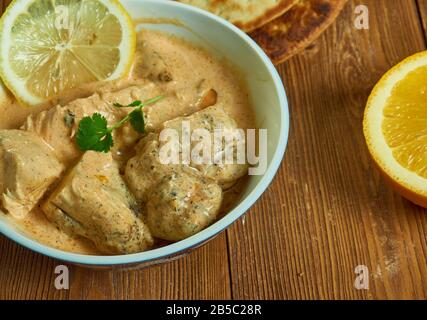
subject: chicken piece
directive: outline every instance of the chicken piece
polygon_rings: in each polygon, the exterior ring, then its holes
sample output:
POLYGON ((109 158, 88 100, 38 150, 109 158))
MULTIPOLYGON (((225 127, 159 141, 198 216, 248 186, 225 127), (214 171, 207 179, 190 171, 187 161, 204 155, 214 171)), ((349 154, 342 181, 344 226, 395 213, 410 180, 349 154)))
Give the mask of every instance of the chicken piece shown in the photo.
MULTIPOLYGON (((87 98, 78 99, 64 106, 58 105, 50 109, 28 117, 21 129, 34 132, 45 140, 52 148, 57 158, 67 166, 73 163, 82 153, 74 141, 80 120, 86 116, 90 116, 97 112, 105 116, 110 125, 119 121, 134 109, 130 107, 118 108, 112 105, 118 103, 125 106, 136 100, 144 101, 159 95, 165 95, 165 98, 154 105, 144 107, 144 115, 147 132, 153 131, 160 127, 163 122, 204 107, 208 104, 216 102, 216 96, 211 89, 203 88, 203 96, 197 96, 193 104, 188 105, 188 101, 179 99, 176 93, 166 93, 152 83, 145 83, 114 92, 108 92, 104 89, 87 98)), ((128 155, 141 135, 136 132, 128 123, 113 132, 114 144, 112 151, 113 155, 116 160, 124 162, 128 159, 128 155)))
POLYGON ((202 80, 197 86, 180 88, 172 91, 165 91, 165 99, 151 106, 144 107, 144 114, 146 125, 146 131, 151 132, 158 131, 161 129, 164 122, 180 117, 187 116, 216 104, 218 99, 218 94, 207 82, 202 80))
MULTIPOLYGON (((136 100, 144 100, 160 94, 153 86, 147 85, 142 86, 133 86, 116 92, 106 93, 97 93, 87 98, 76 100, 63 107, 59 105, 53 108, 34 115, 29 116, 22 128, 29 131, 34 132, 45 140, 52 148, 57 158, 62 162, 68 165, 82 154, 75 142, 74 137, 77 131, 79 122, 83 117, 92 115, 97 112, 105 116, 109 124, 117 122, 127 115, 134 108, 118 108, 113 106, 114 102, 126 105, 136 100)), ((115 154, 122 152, 129 146, 133 145, 140 136, 127 124, 114 132, 115 144, 113 152, 115 154)))
POLYGON ((159 155, 159 143, 157 134, 152 133, 139 142, 136 148, 137 151, 135 156, 128 161, 125 171, 125 179, 129 188, 133 194, 140 203, 146 202, 149 191, 156 187, 162 179, 176 171, 182 170, 181 165, 167 164, 161 163, 159 155))
POLYGON ((134 253, 146 250, 154 243, 149 230, 141 218, 135 199, 130 193, 119 173, 118 166, 113 160, 111 153, 100 153, 89 151, 84 154, 82 158, 43 205, 42 207, 48 219, 57 224, 59 228, 69 233, 74 234, 90 239, 100 251, 106 254, 125 254, 134 253))
POLYGON ((221 206, 222 198, 222 189, 216 182, 208 178, 204 178, 195 168, 180 164, 163 164, 160 159, 158 134, 151 134, 139 142, 137 149, 137 155, 128 161, 125 172, 125 179, 130 189, 140 204, 146 208, 147 216, 147 223, 154 236, 166 240, 177 241, 188 237, 207 227, 215 220, 221 206))
POLYGON ((191 146, 191 150, 195 150, 196 145, 202 149, 210 150, 209 157, 205 162, 201 157, 196 161, 192 156, 190 165, 200 171, 203 176, 210 178, 218 182, 223 188, 227 188, 240 178, 247 174, 248 166, 245 159, 245 141, 244 132, 242 133, 241 140, 233 138, 233 134, 238 133, 236 122, 226 113, 221 105, 215 105, 193 114, 191 116, 178 118, 172 120, 164 123, 163 129, 172 129, 177 131, 181 140, 183 135, 183 122, 189 124, 190 131, 193 135, 197 129, 204 129, 210 133, 210 139, 206 140, 197 138, 198 141, 192 141, 191 146), (215 130, 222 130, 224 136, 230 138, 229 151, 232 162, 227 164, 225 156, 227 143, 225 139, 220 137, 220 141, 219 149, 215 151, 215 130), (238 155, 239 150, 242 153, 241 160, 238 155))
POLYGON ((151 191, 148 198, 147 207, 147 223, 153 235, 158 238, 171 241, 178 241, 189 237, 197 233, 210 225, 216 219, 221 206, 222 198, 222 190, 218 184, 211 180, 202 177, 196 174, 180 171, 172 174, 164 178, 162 182, 151 191))
MULTIPOLYGON (((166 84, 174 80, 173 73, 173 69, 168 64, 164 57, 154 48, 150 46, 145 40, 137 42, 137 47, 135 60, 136 62, 131 71, 131 76, 135 79, 147 79, 151 81, 156 82, 161 85, 166 84)), ((216 104, 217 98, 217 92, 214 90, 206 79, 201 79, 193 89, 187 85, 184 90, 177 90, 177 97, 183 101, 187 100, 187 105, 191 105, 194 107, 199 107, 199 109, 190 111, 188 114, 198 111, 203 108, 216 104), (189 101, 185 97, 187 93, 191 95, 189 101), (197 97, 195 101, 191 101, 196 97, 197 97)))
POLYGON ((158 52, 148 45, 146 41, 140 41, 137 43, 137 47, 135 60, 136 62, 132 70, 132 74, 135 78, 139 78, 148 79, 152 81, 169 82, 173 80, 173 77, 170 69, 163 58, 158 52))
POLYGON ((35 206, 45 193, 49 187, 61 174, 64 168, 57 160, 52 151, 42 139, 33 133, 19 130, 0 130, 0 191, 3 207, 14 217, 20 219, 24 218, 35 206))
MULTIPOLYGON (((146 202, 149 197, 149 191, 156 187, 161 180, 175 172, 180 172, 184 170, 197 170, 205 177, 213 180, 220 184, 223 189, 226 189, 233 185, 237 180, 247 174, 248 166, 243 160, 243 164, 238 164, 236 154, 238 149, 237 142, 233 141, 231 145, 233 149, 232 152, 233 164, 216 164, 211 162, 205 163, 197 163, 190 161, 188 165, 182 162, 181 153, 177 163, 165 164, 167 159, 161 159, 161 150, 169 141, 160 141, 159 133, 152 133, 140 141, 136 149, 136 155, 129 160, 125 169, 125 179, 131 191, 136 197, 139 202, 146 202)), ((213 106, 187 117, 179 118, 167 122, 163 125, 163 129, 172 129, 176 131, 179 138, 178 147, 181 142, 183 132, 182 125, 185 120, 189 123, 191 132, 197 129, 206 129, 211 142, 211 149, 210 156, 214 151, 214 129, 236 129, 236 122, 226 114, 221 106, 213 106)), ((222 156, 225 148, 225 144, 221 144, 222 149, 217 154, 222 156)), ((193 142, 190 149, 194 148, 197 142, 193 142)), ((213 157, 209 161, 214 161, 213 157)))
POLYGON ((152 85, 149 80, 143 79, 123 78, 119 78, 119 79, 107 81, 97 81, 88 83, 84 83, 77 87, 68 90, 53 98, 48 102, 47 106, 53 106, 58 105, 64 106, 78 99, 82 99, 87 98, 91 96, 95 93, 102 95, 107 93, 120 91, 130 87, 136 87, 152 85))

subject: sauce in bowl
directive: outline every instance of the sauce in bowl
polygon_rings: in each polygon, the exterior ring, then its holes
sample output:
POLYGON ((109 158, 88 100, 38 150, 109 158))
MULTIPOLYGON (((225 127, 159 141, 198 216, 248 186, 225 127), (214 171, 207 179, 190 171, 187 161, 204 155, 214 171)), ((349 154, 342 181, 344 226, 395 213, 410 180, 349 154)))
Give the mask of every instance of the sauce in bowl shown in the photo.
MULTIPOLYGON (((0 116, 0 129, 19 129, 30 115, 36 116, 40 111, 47 110, 54 107, 58 104, 65 106, 76 99, 88 97, 96 92, 101 94, 114 92, 131 86, 143 84, 152 87, 153 92, 167 93, 167 99, 161 103, 148 110, 151 122, 146 125, 154 130, 161 124, 171 119, 181 116, 189 115, 199 110, 205 93, 212 89, 216 92, 215 103, 223 106, 225 110, 241 129, 255 128, 255 119, 246 85, 239 72, 226 61, 215 57, 204 50, 196 47, 182 39, 157 31, 144 30, 138 33, 137 42, 137 50, 134 63, 128 78, 108 83, 91 83, 75 89, 57 97, 48 104, 34 108, 22 107, 15 101, 9 101, 2 106, 2 112, 0 116)), ((97 255, 101 254, 91 241, 79 236, 71 235, 63 231, 47 219, 42 209, 38 206, 22 219, 17 219, 6 213, 7 219, 31 238, 41 243, 64 251, 92 255, 97 255)), ((241 178, 237 183, 231 186, 227 186, 222 203, 221 214, 225 214, 232 208, 239 198, 239 194, 244 188, 246 178, 241 178)), ((132 154, 134 148, 121 150, 120 148, 115 150, 116 161, 125 163, 132 154)), ((154 247, 165 244, 165 241, 157 241, 154 247)))

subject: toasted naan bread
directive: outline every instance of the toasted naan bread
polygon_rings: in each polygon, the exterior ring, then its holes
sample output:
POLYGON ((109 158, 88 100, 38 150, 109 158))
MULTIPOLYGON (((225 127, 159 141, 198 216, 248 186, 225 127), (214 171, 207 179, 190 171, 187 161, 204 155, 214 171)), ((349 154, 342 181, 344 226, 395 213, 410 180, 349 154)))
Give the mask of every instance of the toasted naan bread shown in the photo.
POLYGON ((251 31, 259 27, 280 16, 291 8, 299 0, 176 0, 176 1, 192 5, 211 12, 228 20, 243 30, 247 32, 251 31))
POLYGON ((299 0, 289 11, 260 28, 250 33, 250 35, 265 51, 276 65, 281 63, 306 47, 320 36, 320 35, 337 17, 347 1, 348 0, 299 0))

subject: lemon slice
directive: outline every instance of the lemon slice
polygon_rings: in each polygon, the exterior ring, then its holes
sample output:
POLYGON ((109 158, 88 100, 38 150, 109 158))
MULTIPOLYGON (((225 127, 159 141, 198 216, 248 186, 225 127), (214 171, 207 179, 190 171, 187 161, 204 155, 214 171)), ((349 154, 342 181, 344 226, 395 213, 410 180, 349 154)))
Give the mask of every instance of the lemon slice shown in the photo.
POLYGON ((0 21, 0 74, 5 84, 14 94, 18 100, 28 105, 37 105, 44 102, 66 90, 88 82, 117 79, 127 74, 134 59, 136 37, 132 21, 120 3, 115 0, 15 0, 9 6, 0 21))
POLYGON ((427 207, 427 52, 423 52, 408 58, 390 70, 379 82, 374 89, 367 103, 364 120, 364 134, 370 152, 378 166, 395 188, 404 196, 419 205, 427 207))

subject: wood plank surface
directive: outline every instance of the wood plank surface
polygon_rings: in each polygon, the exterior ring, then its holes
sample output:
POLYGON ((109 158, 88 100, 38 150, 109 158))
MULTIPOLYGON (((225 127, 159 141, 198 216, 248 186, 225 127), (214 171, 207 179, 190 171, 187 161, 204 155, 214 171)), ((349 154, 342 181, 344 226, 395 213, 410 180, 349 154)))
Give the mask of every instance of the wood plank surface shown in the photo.
POLYGON ((270 189, 251 211, 244 224, 239 222, 229 230, 231 258, 233 293, 234 298, 344 299, 363 298, 427 298, 427 279, 426 242, 427 220, 426 212, 399 197, 381 179, 369 158, 362 133, 362 120, 365 103, 372 88, 386 70, 408 55, 424 49, 423 37, 415 2, 403 0, 350 1, 338 20, 311 48, 279 67, 289 96, 292 119, 289 145, 281 170, 270 189), (370 30, 358 30, 353 26, 355 7, 358 3, 368 5, 370 16, 370 30), (359 265, 366 265, 371 272, 370 290, 355 290, 355 269, 359 265))
MULTIPOLYGON (((182 259, 166 264, 137 271, 98 271, 70 265, 71 281, 70 290, 56 290, 54 286, 54 270, 59 262, 31 252, 0 236, 0 299, 317 299, 427 299, 427 210, 418 207, 403 199, 387 186, 370 161, 362 133, 362 120, 364 107, 371 89, 385 71, 405 57, 426 48, 427 0, 351 0, 335 23, 310 47, 278 68, 283 79, 289 99, 291 115, 291 133, 284 162, 270 188, 249 212, 226 232, 182 259), (355 7, 360 4, 366 5, 369 10, 370 30, 358 30, 354 27, 355 7), (369 290, 357 290, 354 285, 357 265, 365 265, 370 272, 369 290)), ((6 1, 1 1, 0 8, 6 8, 6 1)))
POLYGON ((203 247, 183 258, 163 265, 135 271, 107 270, 93 270, 66 264, 70 271, 70 290, 56 290, 54 286, 55 274, 55 267, 64 263, 42 256, 23 248, 0 236, 0 299, 134 299, 230 299, 231 297, 227 250, 224 233, 203 247))

